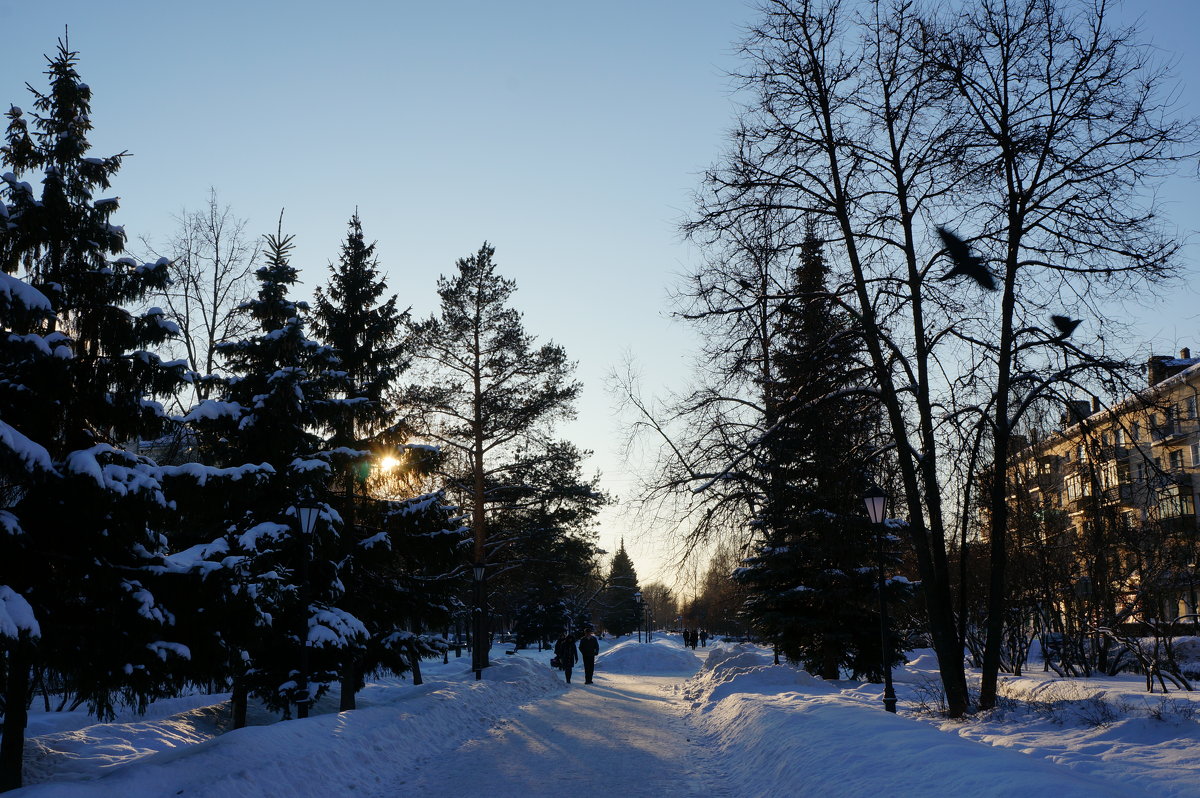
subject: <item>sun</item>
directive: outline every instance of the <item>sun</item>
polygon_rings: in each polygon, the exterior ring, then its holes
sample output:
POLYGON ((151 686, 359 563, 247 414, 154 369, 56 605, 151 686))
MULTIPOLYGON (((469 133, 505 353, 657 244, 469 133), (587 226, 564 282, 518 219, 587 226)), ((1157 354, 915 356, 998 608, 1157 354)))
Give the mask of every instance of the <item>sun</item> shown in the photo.
POLYGON ((385 472, 392 470, 400 465, 400 460, 393 456, 389 455, 380 459, 379 464, 380 469, 385 472))

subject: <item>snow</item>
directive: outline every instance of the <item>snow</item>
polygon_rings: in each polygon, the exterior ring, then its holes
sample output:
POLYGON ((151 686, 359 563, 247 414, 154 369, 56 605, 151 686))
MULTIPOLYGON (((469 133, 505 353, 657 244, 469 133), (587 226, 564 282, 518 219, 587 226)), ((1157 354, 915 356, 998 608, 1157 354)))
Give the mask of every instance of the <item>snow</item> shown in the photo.
POLYGON ((188 413, 177 420, 183 423, 187 423, 199 420, 214 420, 222 418, 238 418, 246 411, 241 405, 235 402, 228 402, 216 400, 202 400, 188 413))
POLYGON ((40 628, 32 608, 24 597, 4 584, 0 589, 0 635, 10 638, 18 638, 21 632, 28 632, 31 637, 40 637, 40 628))
POLYGON ((44 472, 53 472, 53 466, 48 450, 33 441, 15 428, 0 419, 0 444, 14 453, 27 469, 39 469, 44 472))
POLYGON ((373 679, 358 696, 359 709, 338 714, 336 685, 307 719, 282 722, 252 705, 249 727, 228 732, 228 695, 188 696, 154 703, 144 719, 122 714, 113 724, 93 724, 81 713, 32 712, 25 787, 13 795, 61 798, 188 796, 207 798, 271 796, 418 795, 556 796, 595 789, 620 796, 874 796, 1081 797, 1195 796, 1200 772, 1200 700, 1187 693, 1151 696, 1138 691, 1140 677, 1065 681, 1038 673, 1005 680, 1000 710, 962 721, 949 721, 923 708, 935 670, 933 656, 922 651, 895 674, 900 714, 883 712, 879 685, 817 679, 790 665, 774 665, 770 650, 747 644, 685 650, 676 635, 656 633, 654 643, 602 640, 594 685, 583 685, 579 666, 569 687, 547 665, 551 651, 491 649, 492 666, 475 682, 468 656, 424 663, 425 684, 418 687, 405 680, 373 679))
POLYGON ((50 301, 39 291, 22 280, 0 271, 0 295, 4 300, 5 304, 12 305, 16 304, 31 310, 49 313, 53 310, 50 301))

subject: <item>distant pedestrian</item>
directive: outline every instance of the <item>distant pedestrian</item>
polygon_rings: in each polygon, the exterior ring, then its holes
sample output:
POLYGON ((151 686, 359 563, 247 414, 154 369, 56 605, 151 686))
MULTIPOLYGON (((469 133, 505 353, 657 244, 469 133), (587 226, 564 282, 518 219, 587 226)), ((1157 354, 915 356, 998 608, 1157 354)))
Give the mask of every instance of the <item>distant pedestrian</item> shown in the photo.
POLYGON ((690 645, 693 650, 697 649, 697 645, 699 640, 699 635, 698 630, 692 629, 690 635, 690 645))
POLYGON ((592 684, 595 664, 595 659, 599 652, 599 642, 590 629, 580 641, 578 646, 583 662, 585 674, 585 684, 592 684))
POLYGON ((682 631, 683 640, 683 644, 685 648, 691 647, 691 630, 686 628, 682 631))
POLYGON ((700 637, 701 647, 706 647, 707 639, 709 638, 709 634, 705 628, 700 631, 700 637))
POLYGON ((575 646, 575 642, 568 632, 564 632, 555 645, 554 651, 555 655, 559 662, 559 666, 564 671, 566 683, 571 683, 572 668, 578 659, 578 654, 575 646))

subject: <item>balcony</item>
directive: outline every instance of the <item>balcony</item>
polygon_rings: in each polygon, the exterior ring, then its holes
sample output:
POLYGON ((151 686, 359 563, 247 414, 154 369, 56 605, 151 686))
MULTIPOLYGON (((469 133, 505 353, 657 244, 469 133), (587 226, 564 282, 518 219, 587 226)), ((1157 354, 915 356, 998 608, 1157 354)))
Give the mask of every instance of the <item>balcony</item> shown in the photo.
POLYGON ((1197 431, 1197 419, 1180 419, 1151 429, 1151 438, 1154 443, 1165 443, 1188 437, 1197 431))

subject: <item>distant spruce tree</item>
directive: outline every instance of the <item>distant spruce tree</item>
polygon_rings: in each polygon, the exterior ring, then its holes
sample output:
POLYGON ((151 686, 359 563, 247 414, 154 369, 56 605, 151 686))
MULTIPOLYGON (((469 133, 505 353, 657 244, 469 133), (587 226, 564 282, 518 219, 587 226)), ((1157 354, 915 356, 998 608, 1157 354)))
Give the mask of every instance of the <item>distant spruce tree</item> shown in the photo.
POLYGON ((76 71, 78 56, 61 40, 56 55, 47 58, 48 92, 33 91, 33 115, 12 106, 0 158, 6 170, 0 185, 0 463, 0 643, 3 655, 3 737, 0 746, 0 790, 20 787, 24 730, 33 672, 54 679, 99 717, 111 717, 118 702, 142 708, 170 681, 173 666, 190 653, 174 641, 173 617, 148 586, 151 573, 161 565, 170 515, 155 463, 135 453, 138 440, 160 435, 165 413, 154 397, 170 395, 182 382, 182 367, 162 362, 151 350, 178 330, 156 307, 142 314, 128 310, 165 284, 168 263, 140 264, 122 256, 126 233, 111 221, 117 200, 93 196, 108 187, 125 154, 99 158, 88 155, 92 93, 76 71), (40 195, 22 176, 41 184, 40 195))
MULTIPOLYGON (((750 593, 743 610, 757 632, 791 660, 826 678, 838 678, 841 669, 874 678, 881 677, 875 535, 863 512, 862 495, 867 486, 872 427, 879 412, 865 392, 853 390, 863 385, 864 375, 853 367, 861 336, 850 318, 836 309, 826 291, 827 270, 820 243, 811 228, 805 237, 790 290, 789 308, 783 315, 774 356, 778 383, 763 388, 772 417, 760 452, 765 504, 757 522, 761 535, 752 554, 734 576, 750 593)), ((893 602, 905 591, 893 586, 893 602)))
POLYGON ((235 696, 251 695, 286 713, 294 703, 300 718, 306 715, 310 704, 296 699, 312 684, 314 698, 336 679, 344 648, 361 644, 367 633, 362 623, 338 604, 346 591, 340 573, 344 563, 341 517, 329 503, 326 488, 334 472, 345 465, 346 453, 330 451, 318 430, 329 429, 340 409, 334 395, 344 389, 344 375, 331 349, 307 337, 303 315, 306 306, 288 297, 299 276, 290 261, 293 238, 279 233, 266 237, 264 265, 256 271, 260 288, 247 308, 258 327, 251 336, 218 345, 225 375, 214 382, 214 398, 201 402, 186 416, 223 468, 251 472, 260 477, 230 502, 230 517, 222 535, 197 551, 222 567, 221 578, 229 581, 229 593, 250 598, 255 609, 238 623, 232 621, 222 634, 228 665, 232 670, 235 696), (307 499, 320 505, 320 519, 311 537, 300 533, 298 506, 307 499))
POLYGON ((607 588, 605 592, 605 609, 602 615, 604 625, 608 632, 615 635, 625 635, 637 630, 640 623, 640 610, 635 595, 639 590, 637 573, 622 540, 610 566, 607 588))
MULTIPOLYGON (((505 490, 518 483, 514 473, 547 453, 554 422, 572 417, 580 385, 572 380, 573 366, 562 347, 549 343, 538 346, 524 328, 520 313, 508 305, 517 285, 497 272, 493 247, 485 242, 474 255, 457 260, 455 275, 438 278, 439 313, 412 326, 414 353, 423 375, 410 392, 410 401, 425 414, 421 434, 442 446, 451 497, 469 510, 474 541, 473 560, 486 563, 492 558, 488 526, 491 509, 504 500, 505 490)), ((490 633, 486 605, 479 618, 482 637, 490 633)), ((487 645, 477 648, 482 654, 481 667, 487 665, 487 645)))

